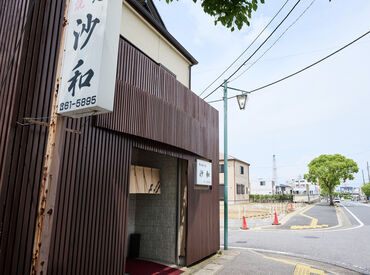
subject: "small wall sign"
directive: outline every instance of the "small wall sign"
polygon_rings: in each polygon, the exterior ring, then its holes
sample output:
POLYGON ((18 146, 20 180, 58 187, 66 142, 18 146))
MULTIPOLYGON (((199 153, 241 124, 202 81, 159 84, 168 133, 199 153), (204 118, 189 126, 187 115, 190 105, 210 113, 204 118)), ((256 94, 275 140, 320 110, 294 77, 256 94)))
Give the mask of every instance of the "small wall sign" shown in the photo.
POLYGON ((212 163, 210 162, 198 159, 196 161, 196 183, 197 185, 212 186, 212 163))

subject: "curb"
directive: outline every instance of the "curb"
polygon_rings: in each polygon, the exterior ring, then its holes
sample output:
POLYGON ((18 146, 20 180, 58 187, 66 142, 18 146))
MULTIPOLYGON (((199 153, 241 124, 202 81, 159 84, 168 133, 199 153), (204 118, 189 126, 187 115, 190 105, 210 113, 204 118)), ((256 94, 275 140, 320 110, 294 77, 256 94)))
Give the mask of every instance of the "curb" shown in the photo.
POLYGON ((213 255, 208 258, 202 260, 196 264, 189 267, 184 267, 180 269, 180 270, 184 271, 184 275, 192 274, 197 275, 212 275, 223 269, 223 268, 237 257, 237 256, 241 253, 235 250, 219 250, 219 252, 213 255))

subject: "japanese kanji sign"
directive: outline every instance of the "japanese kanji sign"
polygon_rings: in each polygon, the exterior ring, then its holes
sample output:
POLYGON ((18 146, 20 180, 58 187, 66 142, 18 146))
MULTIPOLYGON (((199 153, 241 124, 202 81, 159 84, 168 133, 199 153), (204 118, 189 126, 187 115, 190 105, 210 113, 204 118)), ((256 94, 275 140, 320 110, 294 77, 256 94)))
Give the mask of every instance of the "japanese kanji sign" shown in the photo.
POLYGON ((58 113, 66 116, 75 117, 80 117, 104 113, 113 111, 114 94, 120 29, 122 6, 122 0, 72 0, 69 9, 68 23, 62 67, 61 83, 58 95, 58 113))
POLYGON ((212 186, 212 163, 210 162, 198 159, 196 161, 196 185, 199 185, 212 186))

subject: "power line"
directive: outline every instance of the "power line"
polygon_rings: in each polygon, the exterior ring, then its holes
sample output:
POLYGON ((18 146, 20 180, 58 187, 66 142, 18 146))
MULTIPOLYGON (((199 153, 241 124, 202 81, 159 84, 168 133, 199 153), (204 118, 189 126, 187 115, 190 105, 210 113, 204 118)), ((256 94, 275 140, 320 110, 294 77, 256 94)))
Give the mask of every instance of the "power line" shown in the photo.
MULTIPOLYGON (((291 74, 280 79, 260 87, 252 90, 249 92, 252 93, 261 90, 285 80, 294 76, 318 64, 332 56, 343 50, 356 42, 364 37, 370 33, 370 31, 367 31, 367 32, 357 38, 344 46, 328 55, 321 59, 291 74)), ((207 103, 213 103, 218 102, 223 100, 224 99, 220 99, 218 100, 210 101, 207 103)), ((231 99, 237 97, 237 95, 235 96, 230 97, 227 99, 231 99)))
MULTIPOLYGON (((232 77, 249 61, 258 51, 269 39, 277 30, 290 15, 299 3, 302 0, 298 0, 289 12, 284 18, 271 33, 262 43, 252 54, 252 55, 247 58, 230 76, 226 79, 226 81, 230 79, 232 77)), ((217 87, 205 97, 202 99, 205 99, 215 92, 218 88, 222 86, 222 84, 221 84, 217 87)))
POLYGON ((34 0, 27 16, 25 23, 22 28, 20 35, 20 37, 18 40, 9 63, 7 67, 5 75, 2 81, 1 80, 0 91, 0 96, 4 87, 6 80, 11 69, 13 65, 15 60, 15 56, 20 46, 23 36, 24 33, 29 20, 31 17, 32 12, 33 14, 33 9, 35 5, 36 0, 34 0))
POLYGON ((256 41, 268 27, 278 15, 281 11, 286 5, 289 1, 290 0, 287 0, 282 6, 272 19, 269 22, 258 35, 244 51, 228 66, 219 76, 202 91, 199 95, 200 96, 207 90, 223 75, 241 58, 244 54, 256 41))
POLYGON ((280 40, 291 27, 297 23, 300 19, 314 3, 317 0, 313 0, 310 4, 297 18, 292 24, 287 27, 285 31, 281 34, 269 48, 256 60, 247 68, 241 73, 233 79, 228 82, 232 82, 234 81, 244 74, 246 72, 260 60, 266 53, 270 51, 273 46, 280 40))

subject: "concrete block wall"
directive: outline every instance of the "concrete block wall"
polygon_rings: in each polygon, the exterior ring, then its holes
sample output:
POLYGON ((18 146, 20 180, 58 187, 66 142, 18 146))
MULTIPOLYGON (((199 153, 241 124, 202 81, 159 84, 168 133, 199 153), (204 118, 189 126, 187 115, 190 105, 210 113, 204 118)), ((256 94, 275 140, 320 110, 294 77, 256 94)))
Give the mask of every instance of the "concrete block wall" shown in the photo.
POLYGON ((177 230, 176 225, 178 180, 177 179, 177 159, 158 154, 153 153, 140 150, 134 150, 132 160, 132 164, 156 168, 160 169, 161 192, 159 195, 149 194, 143 194, 129 195, 135 197, 135 199, 130 199, 130 203, 135 203, 134 207, 129 206, 129 218, 129 223, 134 221, 134 226, 128 225, 129 229, 128 232, 141 234, 140 253, 140 257, 155 260, 166 263, 176 263, 176 238, 177 230), (130 213, 133 215, 130 208, 134 208, 134 218, 130 217, 130 213), (130 232, 131 228, 135 232, 130 232))

